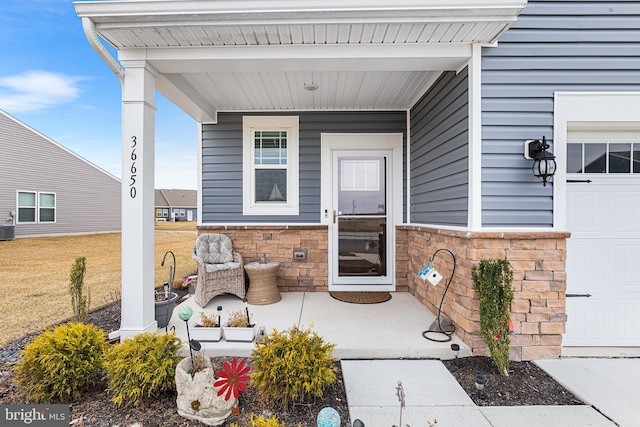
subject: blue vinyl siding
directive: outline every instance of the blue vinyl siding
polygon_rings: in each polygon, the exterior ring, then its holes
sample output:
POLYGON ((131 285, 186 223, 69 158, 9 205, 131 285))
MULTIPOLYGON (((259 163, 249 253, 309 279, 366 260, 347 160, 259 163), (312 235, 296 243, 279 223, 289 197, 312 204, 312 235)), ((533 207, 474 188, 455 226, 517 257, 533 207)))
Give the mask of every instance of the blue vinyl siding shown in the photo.
POLYGON ((203 124, 202 129, 203 134, 202 149, 202 220, 204 224, 229 223, 320 223, 321 173, 320 167, 321 153, 321 133, 344 133, 397 132, 406 133, 406 112, 309 112, 289 113, 269 112, 264 115, 295 115, 299 117, 299 164, 300 208, 298 216, 242 216, 242 116, 251 114, 231 113, 219 113, 217 124, 203 124))
POLYGON ((466 69, 459 73, 449 72, 443 74, 411 111, 411 223, 457 226, 468 226, 468 75, 466 69))
POLYGON ((552 186, 544 187, 531 173, 531 161, 523 158, 523 145, 525 140, 545 137, 552 143, 554 95, 557 91, 595 92, 602 91, 640 91, 640 2, 588 1, 530 1, 515 25, 501 37, 497 48, 484 48, 482 63, 482 137, 483 141, 482 176, 482 221, 484 227, 513 226, 552 227, 553 223, 552 186))

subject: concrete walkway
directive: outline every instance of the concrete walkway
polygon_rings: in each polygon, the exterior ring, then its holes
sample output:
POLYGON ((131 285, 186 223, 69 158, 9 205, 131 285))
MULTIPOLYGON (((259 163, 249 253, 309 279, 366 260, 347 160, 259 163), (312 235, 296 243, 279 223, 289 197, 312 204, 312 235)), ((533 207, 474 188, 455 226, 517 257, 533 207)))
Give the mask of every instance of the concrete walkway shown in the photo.
POLYGON ((603 414, 621 426, 640 426, 640 358, 560 358, 562 359, 541 360, 535 363, 547 372, 576 396, 592 405, 603 414))
MULTIPOLYGON (((366 427, 389 427, 400 423, 400 405, 396 392, 397 382, 402 380, 406 403, 402 418, 402 426, 409 425, 413 427, 424 426, 437 420, 437 426, 511 427, 596 426, 610 427, 617 425, 590 406, 538 406, 516 407, 477 407, 441 362, 434 360, 343 360, 342 365, 343 373, 352 422, 356 419, 363 421, 366 427)), ((618 424, 635 426, 637 423, 618 424)), ((633 397, 638 398, 637 392, 633 397)), ((615 395, 610 395, 613 400, 615 395)))

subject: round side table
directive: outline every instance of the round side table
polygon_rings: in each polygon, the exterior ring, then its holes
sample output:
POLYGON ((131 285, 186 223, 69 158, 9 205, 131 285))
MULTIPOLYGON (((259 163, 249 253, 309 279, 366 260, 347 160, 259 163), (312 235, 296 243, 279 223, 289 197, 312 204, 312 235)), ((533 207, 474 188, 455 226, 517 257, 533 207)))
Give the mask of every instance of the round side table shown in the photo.
POLYGON ((254 305, 263 305, 275 303, 281 300, 281 296, 277 288, 276 279, 280 266, 279 262, 269 262, 265 263, 253 262, 245 265, 244 267, 249 279, 249 288, 246 295, 248 303, 254 305))

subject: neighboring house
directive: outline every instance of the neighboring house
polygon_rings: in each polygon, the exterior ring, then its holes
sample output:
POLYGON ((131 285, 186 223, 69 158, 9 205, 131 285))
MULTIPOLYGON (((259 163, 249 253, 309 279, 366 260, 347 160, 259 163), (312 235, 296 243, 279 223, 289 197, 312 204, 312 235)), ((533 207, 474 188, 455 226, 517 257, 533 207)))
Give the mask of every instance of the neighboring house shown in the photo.
POLYGON ((0 110, 0 185, 0 225, 15 225, 14 231, 15 237, 62 234, 117 232, 121 231, 121 184, 120 180, 6 113, 0 110))
MULTIPOLYGON (((263 253, 282 263, 278 283, 282 291, 373 290, 407 291, 436 313, 444 290, 419 280, 418 274, 438 248, 447 248, 456 255, 456 273, 442 311, 457 327, 456 333, 479 354, 487 353, 479 332, 478 304, 470 269, 482 258, 507 258, 514 270, 512 358, 525 360, 559 356, 563 346, 640 346, 640 276, 635 265, 640 256, 640 14, 640 2, 486 0, 328 1, 237 1, 221 2, 170 1, 74 3, 90 41, 123 82, 124 150, 137 140, 153 146, 153 88, 162 93, 198 121, 201 131, 198 202, 200 232, 225 232, 249 262, 263 253), (533 160, 525 158, 525 140, 547 140, 558 164, 554 177, 544 185, 532 173, 533 160), (119 64, 96 43, 95 32, 118 50, 119 64), (306 260, 293 260, 293 252, 306 252, 306 260)), ((154 266, 144 262, 145 234, 131 233, 127 238, 132 269, 123 272, 123 335, 154 328, 152 320, 139 314, 151 304, 152 283, 144 283, 145 299, 139 299, 139 284, 154 266)), ((141 199, 124 200, 123 222, 136 222, 135 212, 146 207, 141 199)), ((433 262, 445 275, 452 270, 452 259, 442 252, 433 262)), ((151 192, 152 177, 142 178, 141 190, 151 192)))
POLYGON ((193 221, 197 219, 197 191, 193 190, 165 189, 155 189, 155 216, 156 220, 173 221, 193 221))

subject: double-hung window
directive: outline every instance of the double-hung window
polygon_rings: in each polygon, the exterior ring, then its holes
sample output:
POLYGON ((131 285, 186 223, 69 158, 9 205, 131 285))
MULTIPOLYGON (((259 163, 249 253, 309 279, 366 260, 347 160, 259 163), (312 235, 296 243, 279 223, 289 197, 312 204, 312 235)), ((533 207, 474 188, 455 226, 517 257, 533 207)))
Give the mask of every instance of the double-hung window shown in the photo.
POLYGON ((298 163, 299 143, 299 122, 297 116, 244 116, 243 121, 243 214, 248 215, 298 215, 299 211, 299 167, 298 163))
POLYGON ((56 221, 56 197, 55 193, 24 191, 18 191, 17 198, 18 217, 17 220, 18 223, 47 223, 56 221))

